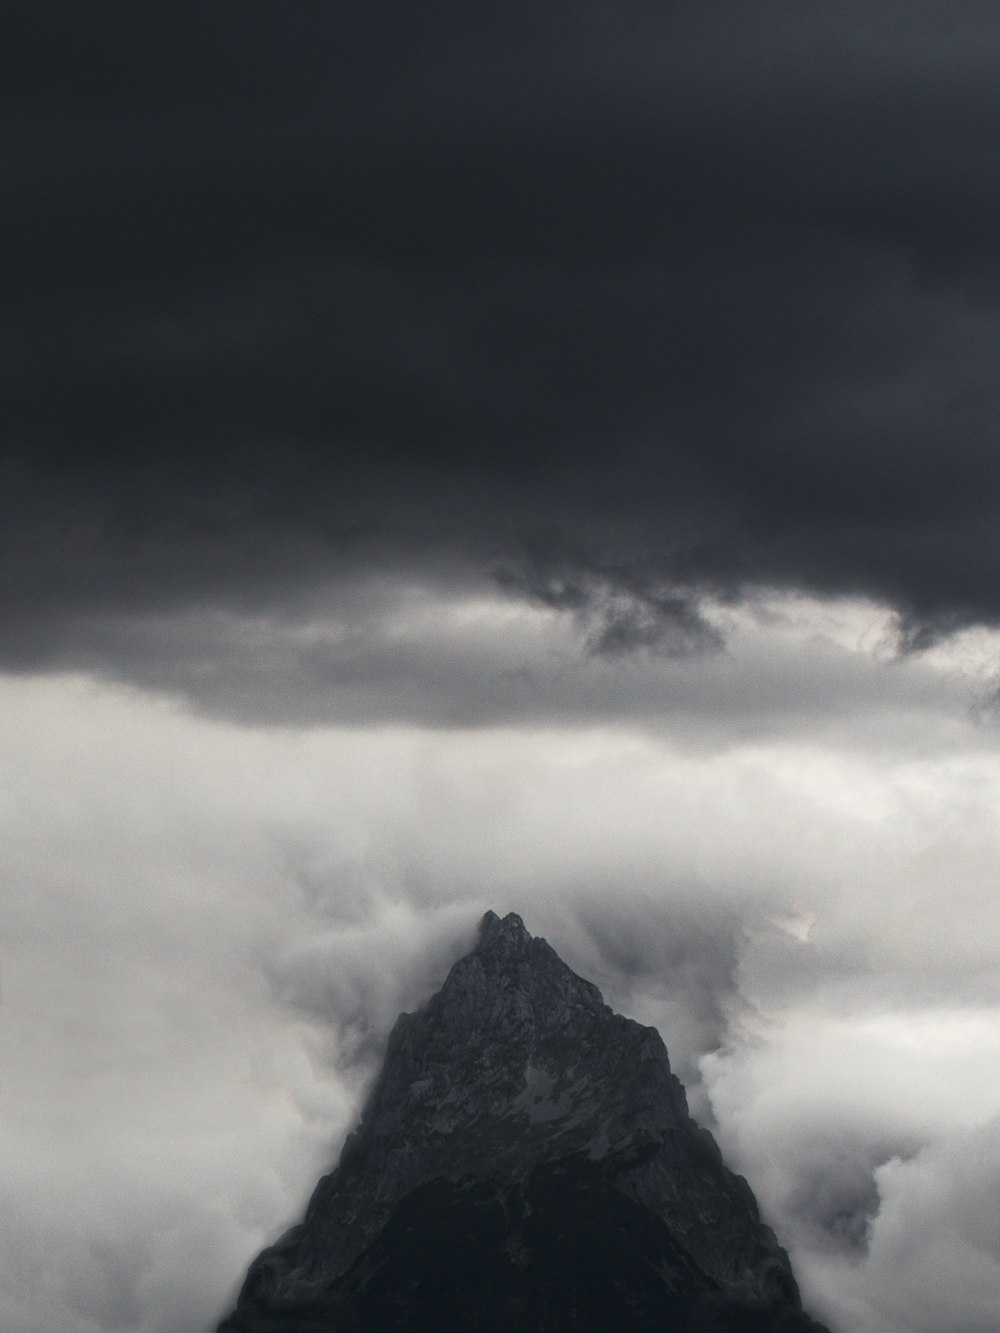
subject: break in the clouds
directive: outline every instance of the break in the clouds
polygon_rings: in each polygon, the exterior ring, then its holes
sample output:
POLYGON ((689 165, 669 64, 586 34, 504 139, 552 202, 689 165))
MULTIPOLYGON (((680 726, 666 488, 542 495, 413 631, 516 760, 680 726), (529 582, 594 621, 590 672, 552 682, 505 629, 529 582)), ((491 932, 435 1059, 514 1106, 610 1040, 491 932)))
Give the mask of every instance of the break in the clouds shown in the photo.
POLYGON ((809 1304, 840 1333, 993 1333, 1000 1294, 995 1221, 1000 975, 996 951, 998 483, 1000 16, 982 3, 436 5, 35 3, 12 6, 0 55, 6 278, 0 322, 0 858, 5 899, 1 1321, 16 1333, 190 1333, 215 1319, 256 1249, 296 1216, 355 1113, 394 1016, 433 991, 485 908, 518 911, 621 1010, 660 1027, 692 1100, 790 1248, 809 1304))

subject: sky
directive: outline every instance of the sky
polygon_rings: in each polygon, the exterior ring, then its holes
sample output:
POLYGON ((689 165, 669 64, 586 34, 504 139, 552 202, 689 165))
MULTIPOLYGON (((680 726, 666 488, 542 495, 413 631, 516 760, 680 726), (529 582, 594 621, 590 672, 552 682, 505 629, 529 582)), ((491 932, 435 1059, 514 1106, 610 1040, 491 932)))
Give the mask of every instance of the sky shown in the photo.
POLYGON ((659 3, 299 4, 14 0, 0 53, 5 283, 0 318, 0 889, 3 893, 0 1028, 0 1324, 11 1333, 201 1333, 222 1317, 252 1256, 297 1218, 355 1118, 397 1012, 423 1003, 471 940, 483 910, 516 911, 619 1010, 660 1029, 691 1102, 789 1250, 808 1308, 836 1333, 994 1333, 1000 1296, 1000 856, 1000 447, 1000 12, 985 3, 659 3))

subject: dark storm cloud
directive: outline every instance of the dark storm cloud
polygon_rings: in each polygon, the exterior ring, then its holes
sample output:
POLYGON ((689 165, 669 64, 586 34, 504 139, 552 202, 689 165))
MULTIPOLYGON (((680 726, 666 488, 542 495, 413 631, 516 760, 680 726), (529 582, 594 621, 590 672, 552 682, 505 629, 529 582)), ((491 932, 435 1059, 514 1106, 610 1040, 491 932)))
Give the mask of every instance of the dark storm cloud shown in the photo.
POLYGON ((658 585, 654 572, 615 567, 608 571, 587 567, 586 561, 553 558, 553 553, 545 553, 537 564, 529 556, 516 568, 502 567, 495 572, 498 584, 505 589, 560 612, 569 612, 584 631, 589 648, 596 654, 612 657, 627 655, 637 649, 663 649, 676 655, 721 645, 721 636, 702 616, 696 598, 668 583, 658 585))
POLYGON ((613 655, 651 647, 686 652, 714 642, 697 608, 704 593, 734 598, 753 585, 866 594, 898 610, 901 646, 919 648, 960 625, 999 619, 995 346, 1000 335, 999 17, 987 6, 590 5, 550 7, 330 6, 54 4, 16 7, 3 51, 7 202, 0 237, 10 270, 0 327, 5 427, 1 653, 10 667, 113 662, 123 618, 218 608, 257 615, 352 570, 420 571, 429 580, 500 581, 509 593, 571 607, 590 649, 613 655))

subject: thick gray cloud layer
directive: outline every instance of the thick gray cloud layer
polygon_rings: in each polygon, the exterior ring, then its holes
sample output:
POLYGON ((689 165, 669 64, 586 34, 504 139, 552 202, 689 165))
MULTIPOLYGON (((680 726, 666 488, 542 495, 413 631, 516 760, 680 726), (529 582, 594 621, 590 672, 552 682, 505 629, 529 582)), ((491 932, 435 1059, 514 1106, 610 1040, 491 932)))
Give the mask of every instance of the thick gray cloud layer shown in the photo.
POLYGON ((3 103, 8 198, 0 238, 11 268, 1 325, 5 412, 1 655, 14 668, 118 664, 120 638, 140 615, 270 614, 290 598, 373 569, 503 587, 512 596, 575 607, 586 643, 613 655, 642 644, 708 647, 698 600, 762 585, 867 596, 898 610, 905 645, 996 614, 997 385, 997 17, 988 5, 628 6, 361 8, 167 5, 18 6, 6 52, 3 103))

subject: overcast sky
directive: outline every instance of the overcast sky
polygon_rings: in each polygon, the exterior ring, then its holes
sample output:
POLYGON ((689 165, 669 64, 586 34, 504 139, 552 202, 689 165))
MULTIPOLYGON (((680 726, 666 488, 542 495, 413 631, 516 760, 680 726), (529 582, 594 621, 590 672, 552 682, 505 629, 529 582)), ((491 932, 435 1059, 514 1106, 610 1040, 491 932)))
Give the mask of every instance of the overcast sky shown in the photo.
POLYGON ((433 992, 486 909, 517 911, 620 1010, 660 1028, 691 1099, 789 1249, 809 1308, 837 1333, 995 1333, 1000 1289, 1000 915, 997 832, 1000 809, 1000 16, 994 3, 696 1, 298 4, 29 0, 11 5, 0 55, 6 277, 0 319, 0 882, 4 893, 0 1321, 6 1333, 196 1333, 214 1326, 255 1252, 299 1216, 316 1177, 334 1162, 395 1015, 433 992))

